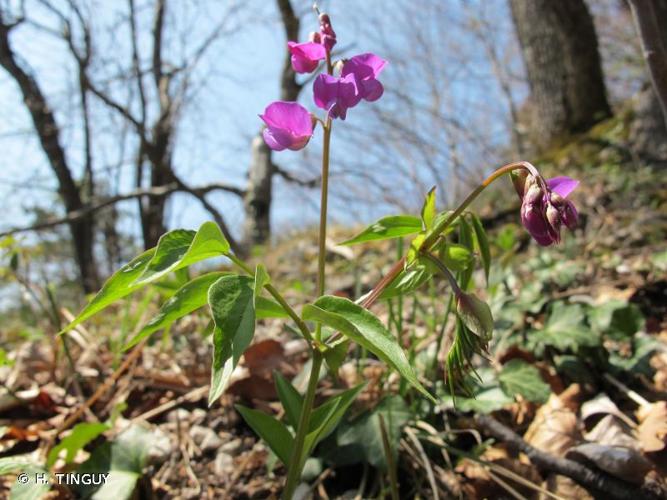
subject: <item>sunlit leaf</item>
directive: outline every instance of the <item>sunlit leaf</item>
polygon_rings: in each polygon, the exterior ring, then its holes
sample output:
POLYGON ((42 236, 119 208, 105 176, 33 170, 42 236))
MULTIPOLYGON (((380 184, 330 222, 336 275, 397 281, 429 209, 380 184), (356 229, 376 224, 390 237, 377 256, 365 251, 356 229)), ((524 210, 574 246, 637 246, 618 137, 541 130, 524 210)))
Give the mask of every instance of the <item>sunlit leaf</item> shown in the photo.
POLYGON ((246 276, 226 275, 220 278, 209 288, 208 301, 215 324, 213 339, 214 352, 213 357, 211 385, 209 396, 209 404, 213 403, 225 390, 232 372, 246 348, 250 345, 254 333, 255 323, 254 293, 253 289, 254 279, 246 276))
POLYGON ((167 327, 176 320, 206 305, 208 301, 208 291, 211 285, 221 277, 228 273, 218 272, 213 272, 197 277, 184 285, 162 305, 157 315, 152 318, 142 329, 139 333, 128 342, 124 349, 129 349, 154 332, 167 327))
POLYGON ((61 440, 59 444, 51 449, 49 453, 46 465, 48 469, 55 463, 61 451, 66 449, 65 463, 70 463, 75 459, 77 452, 85 447, 89 443, 105 431, 111 427, 107 424, 103 423, 91 423, 83 422, 74 426, 70 434, 61 440))
POLYGON ((429 392, 422 386, 412 368, 404 352, 395 339, 387 330, 379 319, 367 310, 347 299, 333 296, 325 296, 317 300, 314 304, 304 306, 302 314, 304 319, 316 321, 338 330, 352 340, 373 353, 390 366, 397 370, 407 381, 428 398, 435 401, 429 392))
POLYGON ((436 198, 435 187, 432 187, 427 194, 421 211, 421 218, 424 225, 424 229, 427 230, 432 228, 436 215, 436 198))
POLYGON ((382 218, 351 239, 340 244, 343 245, 351 245, 371 241, 376 241, 396 238, 416 233, 422 230, 422 220, 418 217, 407 215, 399 215, 397 216, 389 216, 382 218))
POLYGON ((237 404, 235 407, 243 417, 250 427, 266 442, 269 447, 286 466, 289 462, 294 440, 286 426, 273 417, 260 411, 248 408, 237 404))

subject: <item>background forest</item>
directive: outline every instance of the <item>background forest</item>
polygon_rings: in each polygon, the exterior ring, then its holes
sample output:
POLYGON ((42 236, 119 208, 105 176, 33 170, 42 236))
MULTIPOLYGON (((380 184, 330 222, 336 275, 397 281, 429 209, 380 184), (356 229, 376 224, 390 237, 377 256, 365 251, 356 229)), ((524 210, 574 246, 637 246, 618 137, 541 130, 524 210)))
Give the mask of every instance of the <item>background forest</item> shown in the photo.
MULTIPOLYGON (((667 493, 667 183, 667 0, 368 0, 323 0, 318 7, 330 15, 340 41, 332 51, 338 60, 368 50, 390 61, 382 74, 383 100, 348 118, 333 136, 330 181, 329 235, 326 240, 327 293, 355 299, 368 291, 408 249, 408 239, 340 245, 376 219, 392 213, 418 214, 429 189, 436 187, 438 210, 456 207, 495 167, 526 159, 550 176, 569 175, 582 181, 572 197, 579 211, 579 227, 556 247, 540 248, 521 227, 518 199, 509 181, 494 184, 474 205, 487 234, 492 273, 474 272, 495 319, 488 357, 476 356, 468 394, 454 398, 445 382, 446 360, 456 322, 445 282, 430 282, 410 294, 381 301, 373 310, 406 351, 420 380, 439 400, 429 404, 365 349, 354 349, 336 373, 319 384, 318 399, 368 382, 341 421, 307 462, 295 498, 615 498, 663 498, 667 493)), ((318 20, 310 2, 298 0, 0 0, 0 318, 0 475, 0 494, 24 498, 273 498, 281 495, 286 469, 240 415, 237 404, 287 418, 277 400, 284 379, 302 391, 309 371, 306 342, 281 320, 262 318, 225 394, 208 408, 212 326, 206 309, 161 324, 152 337, 128 350, 122 348, 192 276, 231 268, 224 258, 178 271, 60 336, 59 332, 116 270, 175 228, 195 229, 208 220, 216 222, 234 253, 252 263, 261 259, 290 302, 303 304, 316 296, 321 137, 314 136, 308 150, 276 154, 264 143, 259 115, 272 100, 297 101, 313 111, 311 75, 295 73, 286 41, 305 40, 318 20), (17 463, 33 472, 113 472, 113 482, 102 487, 16 483, 17 463)), ((469 251, 451 265, 471 270, 482 257, 469 251)))

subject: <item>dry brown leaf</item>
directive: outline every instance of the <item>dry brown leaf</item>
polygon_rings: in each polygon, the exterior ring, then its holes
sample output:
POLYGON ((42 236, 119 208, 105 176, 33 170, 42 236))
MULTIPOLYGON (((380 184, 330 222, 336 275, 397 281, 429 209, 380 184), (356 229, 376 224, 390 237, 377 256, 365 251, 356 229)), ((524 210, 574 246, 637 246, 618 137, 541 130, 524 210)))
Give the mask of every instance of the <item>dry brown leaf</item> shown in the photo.
POLYGON ((586 443, 572 448, 567 452, 566 457, 583 463, 591 463, 600 469, 614 476, 633 483, 642 484, 646 475, 652 468, 651 463, 636 450, 626 447, 602 445, 595 443, 586 443))
POLYGON ((637 416, 640 422, 637 430, 638 438, 641 444, 642 449, 646 452, 658 452, 664 450, 667 443, 667 402, 661 401, 650 405, 641 407, 637 411, 637 416))
POLYGON ((639 451, 640 445, 632 433, 631 429, 614 415, 609 414, 602 418, 592 430, 584 435, 587 441, 593 442, 604 445, 629 447, 639 451))
POLYGON ((543 451, 558 456, 563 456, 567 450, 581 440, 581 436, 578 419, 576 415, 577 400, 581 390, 577 384, 573 384, 560 395, 552 394, 547 402, 537 412, 535 418, 524 435, 526 442, 543 451))
MULTIPOLYGON (((543 485, 544 488, 553 493, 561 497, 566 499, 589 500, 593 500, 593 496, 589 494, 587 490, 580 486, 574 481, 568 477, 556 474, 550 474, 547 478, 543 485)), ((542 493, 540 500, 550 500, 553 498, 542 493)))
POLYGON ((653 380, 656 390, 665 392, 667 389, 667 352, 658 352, 651 358, 650 363, 651 367, 655 369, 655 372, 653 380))
POLYGON ((248 369, 251 374, 264 374, 269 373, 280 366, 285 360, 285 354, 281 343, 272 339, 268 339, 252 344, 244 353, 244 364, 248 369))

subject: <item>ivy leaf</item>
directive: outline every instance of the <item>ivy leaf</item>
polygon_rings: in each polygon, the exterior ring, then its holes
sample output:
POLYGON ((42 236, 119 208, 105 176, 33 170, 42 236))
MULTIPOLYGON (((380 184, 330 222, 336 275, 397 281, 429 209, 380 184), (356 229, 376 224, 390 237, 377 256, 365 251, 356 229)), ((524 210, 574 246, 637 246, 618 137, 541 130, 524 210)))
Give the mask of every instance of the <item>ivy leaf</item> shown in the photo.
POLYGON ((246 276, 226 275, 219 278, 208 290, 208 301, 215 324, 213 336, 213 343, 214 347, 211 386, 209 394, 209 406, 225 391, 232 372, 246 348, 250 345, 254 334, 255 322, 254 291, 254 279, 246 276))
POLYGON ((294 440, 288 429, 279 421, 273 417, 260 411, 248 408, 241 405, 234 406, 252 429, 267 443, 270 448, 282 462, 286 465, 288 464, 292 450, 294 440))
POLYGON ((74 426, 70 434, 61 440, 59 444, 51 449, 47 457, 46 467, 51 468, 56 461, 60 452, 66 450, 65 462, 68 464, 74 460, 77 453, 79 451, 105 431, 111 427, 107 424, 103 423, 90 423, 84 422, 74 426))
POLYGON ((379 219, 353 238, 341 243, 341 245, 352 245, 364 242, 391 239, 420 232, 422 229, 422 222, 420 218, 408 215, 400 215, 396 216, 389 216, 379 219))
POLYGON ((424 230, 428 230, 432 228, 436 215, 436 196, 435 191, 436 189, 434 185, 429 191, 426 196, 421 212, 421 218, 424 226, 424 230))
POLYGON ((551 388, 542 378, 539 371, 535 366, 531 365, 520 359, 513 359, 503 366, 502 370, 498 376, 500 384, 505 393, 509 395, 520 394, 529 401, 540 403, 544 403, 549 397, 551 393, 551 388))
POLYGON ((404 352, 395 339, 387 330, 379 319, 367 310, 347 299, 333 296, 324 296, 311 305, 305 305, 302 312, 304 320, 312 320, 338 330, 355 342, 372 352, 395 370, 420 392, 430 399, 435 402, 434 398, 423 386, 419 381, 410 364, 404 352))
POLYGON ((126 345, 124 348, 126 350, 136 345, 142 340, 156 331, 168 327, 176 320, 206 305, 208 301, 208 291, 211 285, 222 276, 229 273, 219 272, 213 272, 198 277, 187 283, 177 290, 175 294, 166 301, 161 307, 157 315, 152 318, 126 345))
POLYGON ((562 302, 556 302, 553 305, 550 313, 543 330, 537 332, 531 336, 531 340, 535 343, 547 344, 562 350, 572 349, 576 350, 580 347, 584 346, 593 347, 599 345, 600 341, 599 336, 588 327, 584 323, 585 316, 583 308, 580 304, 567 305, 562 302))

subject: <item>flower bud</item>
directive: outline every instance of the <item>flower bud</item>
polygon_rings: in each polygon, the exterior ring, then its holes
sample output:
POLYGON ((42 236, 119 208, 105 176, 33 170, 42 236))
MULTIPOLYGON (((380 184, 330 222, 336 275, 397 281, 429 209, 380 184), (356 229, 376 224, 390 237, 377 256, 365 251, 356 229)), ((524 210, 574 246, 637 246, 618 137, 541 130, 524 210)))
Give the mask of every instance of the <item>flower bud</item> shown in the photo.
POLYGON ((322 42, 320 33, 316 32, 311 32, 309 35, 309 41, 315 43, 321 44, 322 42))
POLYGON ((331 25, 330 17, 325 13, 321 13, 319 16, 320 25, 321 43, 329 52, 337 42, 336 34, 331 25))
POLYGON ((457 304, 457 313, 467 328, 485 341, 490 340, 493 330, 493 319, 491 311, 488 305, 483 301, 479 299, 474 295, 461 292, 456 296, 457 304))
POLYGON ((578 214, 576 209, 573 203, 566 200, 566 201, 560 212, 561 218, 564 223, 568 229, 573 230, 576 228, 578 221, 578 214))
POLYGON ((550 225, 557 231, 559 230, 561 223, 560 211, 550 202, 552 201, 547 201, 546 208, 546 217, 550 225))

